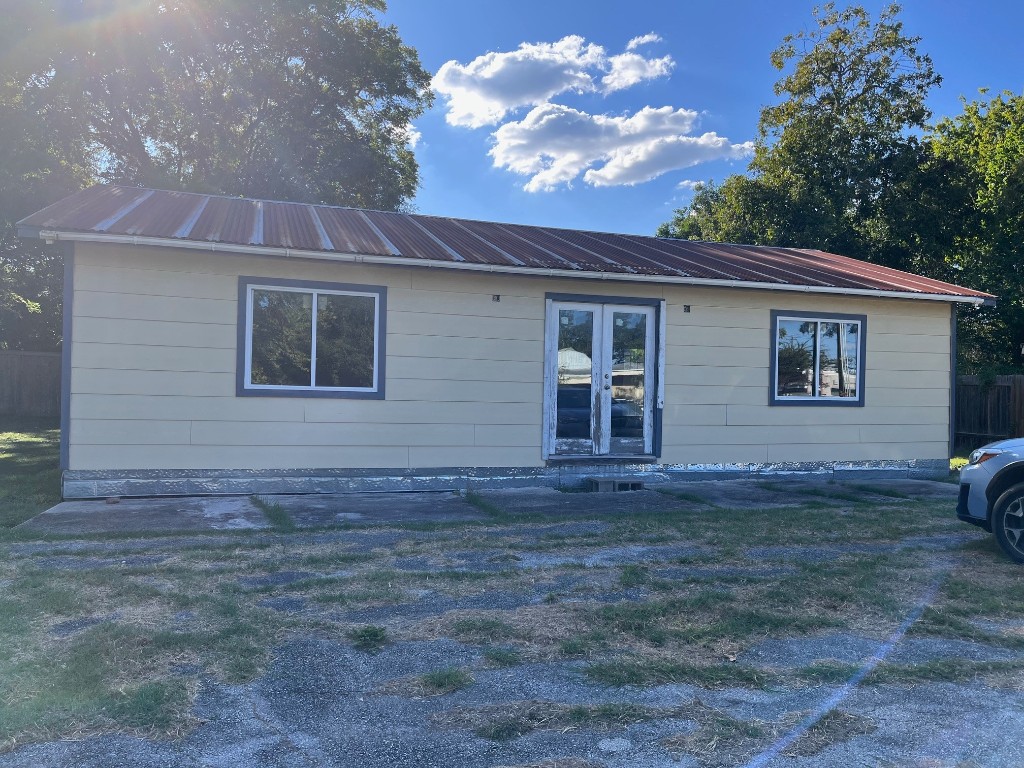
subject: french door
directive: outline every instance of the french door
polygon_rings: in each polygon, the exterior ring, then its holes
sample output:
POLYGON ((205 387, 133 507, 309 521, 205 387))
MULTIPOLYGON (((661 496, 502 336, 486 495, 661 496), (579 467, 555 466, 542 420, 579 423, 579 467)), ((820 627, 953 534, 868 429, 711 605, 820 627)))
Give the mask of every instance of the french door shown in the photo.
POLYGON ((656 352, 655 347, 656 314, 653 306, 618 305, 611 303, 581 303, 565 301, 549 301, 547 323, 546 420, 548 454, 571 456, 601 455, 616 456, 648 455, 652 453, 653 439, 656 352))

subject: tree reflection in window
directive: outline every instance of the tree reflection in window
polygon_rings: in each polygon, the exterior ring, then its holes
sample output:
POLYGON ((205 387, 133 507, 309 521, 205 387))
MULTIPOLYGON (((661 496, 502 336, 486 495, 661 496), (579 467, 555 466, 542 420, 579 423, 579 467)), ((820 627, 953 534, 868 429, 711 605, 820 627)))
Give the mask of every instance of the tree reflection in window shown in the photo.
POLYGON ((249 328, 249 386, 263 388, 281 387, 307 389, 375 389, 377 297, 373 295, 323 291, 282 290, 254 287, 251 292, 251 324, 249 328))
POLYGON ((374 330, 375 302, 373 297, 362 296, 320 294, 318 298, 316 372, 316 387, 345 387, 372 388, 374 383, 374 330))
POLYGON ((860 351, 860 323, 835 320, 807 320, 796 318, 778 318, 776 337, 776 397, 857 399, 858 395, 858 375, 860 351))
POLYGON ((253 290, 252 305, 251 380, 252 384, 286 386, 309 386, 311 378, 312 340, 312 293, 253 290))

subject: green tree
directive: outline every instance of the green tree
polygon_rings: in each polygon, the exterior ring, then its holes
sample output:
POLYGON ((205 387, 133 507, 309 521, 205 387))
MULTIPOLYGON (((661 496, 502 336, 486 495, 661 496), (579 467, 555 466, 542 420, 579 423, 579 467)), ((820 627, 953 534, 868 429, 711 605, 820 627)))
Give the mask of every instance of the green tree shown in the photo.
POLYGON ((933 162, 915 131, 923 130, 930 115, 925 103, 929 90, 940 82, 929 57, 917 50, 919 38, 906 35, 895 3, 885 7, 875 22, 861 6, 838 11, 832 3, 815 10, 815 26, 785 38, 771 56, 771 64, 783 73, 773 89, 781 101, 762 109, 754 154, 747 176, 732 176, 719 186, 708 184, 697 190, 690 205, 680 210, 658 232, 663 235, 772 245, 820 248, 901 268, 920 269, 942 261, 941 248, 948 233, 932 231, 919 243, 920 210, 904 204, 909 187, 915 195, 949 170, 941 163, 933 162))
POLYGON ((8 24, 6 62, 15 62, 24 89, 65 101, 75 112, 90 144, 96 174, 106 180, 237 195, 251 195, 298 201, 396 209, 416 191, 417 165, 407 142, 407 126, 430 104, 429 75, 420 65, 416 52, 402 42, 395 27, 380 25, 375 15, 385 9, 384 0, 207 0, 203 2, 96 0, 78 3, 36 0, 25 3, 8 24))
POLYGON ((972 195, 971 225, 962 232, 950 252, 949 263, 956 272, 957 282, 996 294, 1000 298, 997 307, 962 311, 959 327, 959 354, 961 370, 979 373, 986 370, 1021 371, 1024 356, 1024 266, 1020 257, 1024 244, 1024 96, 1005 92, 991 99, 965 103, 961 116, 941 121, 935 128, 932 143, 936 157, 954 167, 968 179, 972 195))
MULTIPOLYGON (((0 217, 4 224, 0 266, 0 310, 7 319, 39 314, 54 320, 48 296, 57 290, 59 267, 53 254, 12 240, 10 223, 93 179, 185 190, 395 210, 401 207, 417 190, 418 170, 408 139, 408 126, 431 103, 430 77, 394 27, 379 23, 384 0, 206 0, 202 4, 180 0, 28 0, 7 4, 0 39, 0 217), (41 196, 24 193, 24 178, 40 181, 41 196), (31 282, 50 275, 38 296, 31 282), (8 131, 7 120, 21 123, 8 131)), ((7 344, 23 342, 7 323, 1 329, 7 344)))
POLYGON ((80 188, 89 175, 85 162, 87 149, 80 133, 74 127, 75 118, 61 100, 37 101, 33 91, 24 91, 14 78, 0 79, 0 258, 0 349, 15 348, 52 351, 58 347, 61 333, 62 263, 56 248, 37 242, 27 242, 17 237, 13 222, 80 188))

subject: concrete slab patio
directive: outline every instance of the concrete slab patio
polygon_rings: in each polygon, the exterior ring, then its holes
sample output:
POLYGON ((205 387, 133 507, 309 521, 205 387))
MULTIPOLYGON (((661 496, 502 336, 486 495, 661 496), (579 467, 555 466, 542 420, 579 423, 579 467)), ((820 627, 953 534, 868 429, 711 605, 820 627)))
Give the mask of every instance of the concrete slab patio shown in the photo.
MULTIPOLYGON (((691 481, 659 484, 642 491, 607 493, 562 492, 548 487, 478 490, 474 495, 512 515, 552 515, 572 517, 671 510, 688 503, 697 508, 713 506, 732 508, 781 508, 807 501, 808 497, 830 499, 841 504, 853 497, 869 499, 929 498, 945 502, 956 498, 957 486, 932 480, 886 479, 860 483, 835 483, 816 477, 775 476, 762 479, 691 481)), ((251 496, 212 496, 208 497, 167 497, 64 501, 18 526, 20 530, 61 535, 171 531, 223 531, 269 528, 271 524, 251 496)), ((463 494, 447 492, 376 492, 364 493, 275 495, 262 498, 284 510, 297 527, 312 528, 343 524, 384 525, 391 523, 485 521, 489 516, 463 494)))

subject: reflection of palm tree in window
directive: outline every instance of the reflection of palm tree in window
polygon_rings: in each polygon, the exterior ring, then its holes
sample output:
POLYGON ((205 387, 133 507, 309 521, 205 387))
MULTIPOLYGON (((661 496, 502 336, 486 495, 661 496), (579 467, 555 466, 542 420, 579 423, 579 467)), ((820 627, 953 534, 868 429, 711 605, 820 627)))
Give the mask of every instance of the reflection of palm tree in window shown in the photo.
POLYGON ((776 348, 777 382, 777 396, 844 397, 857 397, 857 372, 859 352, 859 325, 855 323, 790 319, 780 319, 777 330, 776 348))
POLYGON ((834 372, 836 377, 836 395, 840 397, 856 396, 856 375, 857 337, 858 325, 849 323, 822 322, 819 327, 821 338, 819 368, 819 378, 820 394, 827 395, 826 389, 831 387, 825 380, 826 372, 834 372), (829 355, 834 351, 834 356, 829 355))

